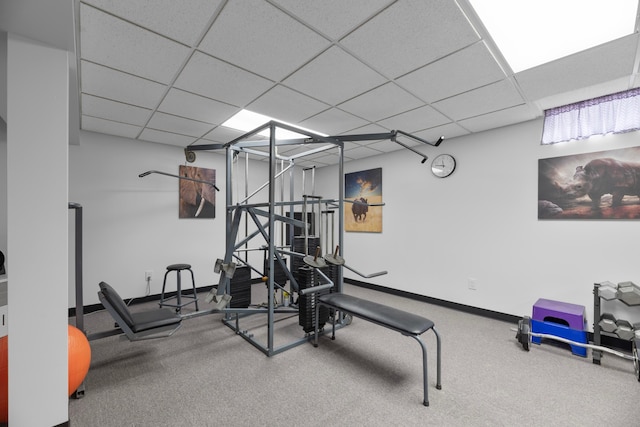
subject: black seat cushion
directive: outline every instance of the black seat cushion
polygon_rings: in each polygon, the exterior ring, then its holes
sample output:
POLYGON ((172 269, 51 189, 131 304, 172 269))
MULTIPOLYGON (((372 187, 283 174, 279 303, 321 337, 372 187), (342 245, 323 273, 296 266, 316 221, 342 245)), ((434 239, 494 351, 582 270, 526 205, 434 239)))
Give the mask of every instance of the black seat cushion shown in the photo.
POLYGON ((177 263, 179 264, 174 264, 167 266, 167 270, 172 271, 178 271, 192 268, 190 264, 182 263, 177 263))
POLYGON ((128 308, 118 293, 108 284, 104 282, 100 282, 99 287, 104 296, 107 301, 114 309, 122 319, 126 322, 128 326, 132 329, 135 322, 128 308))
POLYGON ((135 332, 139 332, 164 326, 176 324, 181 322, 181 316, 171 309, 167 308, 162 308, 160 309, 147 311, 131 314, 134 320, 134 323, 132 329, 135 332))
POLYGON ((139 332, 168 325, 176 324, 181 322, 181 316, 168 308, 157 309, 136 313, 131 313, 129 309, 118 293, 107 283, 101 282, 99 286, 104 297, 133 332, 139 332))
POLYGON ((353 315, 409 335, 419 335, 432 328, 435 324, 430 320, 421 316, 377 303, 341 293, 331 293, 317 297, 318 301, 353 315))

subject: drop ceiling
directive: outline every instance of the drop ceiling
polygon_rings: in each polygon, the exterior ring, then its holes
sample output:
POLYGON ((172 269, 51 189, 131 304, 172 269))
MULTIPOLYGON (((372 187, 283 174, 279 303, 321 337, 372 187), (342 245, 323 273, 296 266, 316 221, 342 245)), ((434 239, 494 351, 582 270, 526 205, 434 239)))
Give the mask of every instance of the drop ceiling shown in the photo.
MULTIPOLYGON (((183 147, 194 144, 226 143, 242 133, 220 125, 243 108, 331 135, 376 133, 399 129, 433 142, 443 135, 447 139, 539 118, 545 109, 638 86, 638 32, 596 47, 516 74, 511 71, 467 0, 320 0, 189 0, 83 0, 75 3, 76 45, 81 129, 183 147)), ((345 142, 345 162, 403 148, 390 141, 345 142)), ((322 153, 307 161, 319 166, 334 164, 338 157, 322 153)), ((436 148, 424 145, 415 148, 427 154, 436 148)))

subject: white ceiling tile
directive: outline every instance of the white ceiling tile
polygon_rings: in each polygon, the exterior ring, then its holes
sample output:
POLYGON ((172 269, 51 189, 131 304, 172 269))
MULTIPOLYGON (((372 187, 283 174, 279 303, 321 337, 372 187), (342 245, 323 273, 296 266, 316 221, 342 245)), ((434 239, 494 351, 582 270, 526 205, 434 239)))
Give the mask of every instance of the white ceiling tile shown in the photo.
POLYGON ((141 127, 123 123, 111 121, 93 117, 86 116, 82 116, 81 127, 84 130, 107 134, 131 138, 135 138, 140 133, 141 127))
POLYGON ((204 122, 214 124, 221 124, 239 111, 239 108, 207 98, 177 89, 171 89, 158 108, 158 111, 169 113, 174 115, 204 122))
POLYGON ((374 156, 382 153, 382 151, 375 149, 370 146, 361 146, 351 149, 345 151, 344 156, 346 157, 358 159, 374 156))
POLYGON ((160 143, 177 146, 184 147, 193 143, 196 139, 188 136, 146 128, 145 128, 138 139, 147 141, 160 143))
POLYGON ((340 110, 332 108, 300 123, 299 125, 308 129, 313 129, 317 132, 333 135, 340 134, 365 125, 366 121, 340 110))
POLYGON ((176 116, 159 112, 153 114, 147 126, 152 129, 170 132, 178 134, 191 136, 195 137, 199 137, 209 132, 213 127, 213 125, 176 116))
POLYGON ((479 42, 473 45, 399 78, 395 81, 400 85, 425 101, 430 103, 504 79, 506 76, 483 42, 479 42))
POLYGON ((312 27, 328 36, 330 38, 336 40, 340 38, 358 26, 367 19, 378 12, 392 2, 391 0, 352 0, 348 1, 340 0, 306 1, 294 0, 275 0, 276 3, 312 27))
POLYGON ((396 151, 402 148, 400 145, 389 140, 382 140, 380 141, 373 142, 366 146, 372 149, 385 153, 396 151))
POLYGON ((195 44, 209 21, 220 4, 222 0, 192 0, 186 1, 164 0, 130 0, 126 1, 116 0, 82 0, 82 1, 158 33, 191 46, 195 44))
POLYGON ((233 140, 243 135, 245 133, 240 131, 226 127, 222 126, 218 126, 202 137, 203 139, 224 144, 233 140))
POLYGON ((407 111, 424 105, 424 103, 414 96, 410 94, 393 83, 388 83, 381 86, 343 103, 339 105, 339 108, 370 121, 375 121, 407 111))
POLYGON ((80 4, 80 29, 82 42, 80 46, 82 58, 139 76, 163 83, 169 83, 173 78, 190 52, 189 48, 175 42, 100 11, 90 6, 80 4))
POLYGON ((81 94, 81 98, 83 114, 87 115, 134 125, 144 126, 152 112, 151 110, 139 107, 129 105, 85 94, 81 94))
POLYGON ((454 120, 459 120, 513 107, 524 103, 525 102, 519 93, 507 79, 502 81, 489 85, 434 103, 432 105, 454 120))
POLYGON ((497 128, 512 124, 531 120, 537 117, 534 111, 530 106, 524 105, 514 107, 465 120, 460 120, 458 123, 473 132, 478 132, 490 129, 497 128))
POLYGON ((402 130, 406 132, 412 132, 425 129, 444 124, 451 121, 447 117, 443 115, 430 106, 424 106, 378 122, 379 124, 393 130, 402 130))
POLYGON ((310 29, 263 0, 244 0, 240 1, 228 2, 199 46, 200 50, 260 75, 276 80, 282 79, 329 46, 330 42, 310 29))
POLYGON ((196 51, 186 65, 174 84, 175 87, 239 107, 243 107, 268 89, 273 85, 270 81, 238 68, 207 55, 196 51))
POLYGON ((81 61, 81 92, 102 97, 141 107, 154 108, 162 97, 167 87, 164 85, 157 83, 85 61, 81 61))
POLYGON ((328 104, 335 105, 381 84, 386 81, 382 76, 339 48, 335 46, 323 53, 284 81, 284 84, 303 93, 307 93, 311 96, 328 104))
POLYGON ((443 1, 433 2, 421 0, 400 0, 385 10, 342 40, 342 44, 357 56, 387 76, 393 78, 397 77, 471 44, 480 39, 455 1, 443 1))
POLYGON ((461 136, 469 134, 470 132, 459 125, 455 123, 449 123, 444 125, 435 127, 421 131, 416 132, 413 134, 430 142, 435 143, 442 135, 444 138, 442 145, 446 143, 448 139, 450 139, 461 136))
POLYGON ((617 79, 632 73, 636 56, 636 50, 638 42, 638 33, 578 53, 516 74, 515 77, 527 98, 533 101, 553 95, 571 91, 617 79))
MULTIPOLYGON (((362 127, 354 129, 346 133, 346 135, 352 135, 356 134, 358 135, 367 134, 382 133, 386 133, 391 130, 382 126, 378 124, 373 124, 368 124, 362 127)), ((363 144, 366 142, 361 142, 359 143, 363 144)))
POLYGON ((582 87, 578 89, 549 96, 535 101, 535 105, 538 106, 541 114, 547 109, 582 101, 601 96, 616 93, 630 89, 629 83, 630 77, 626 76, 621 78, 592 86, 582 87))
POLYGON ((302 120, 329 108, 330 106, 300 93, 280 85, 277 85, 252 103, 246 107, 246 109, 272 117, 277 120, 294 124, 302 120))

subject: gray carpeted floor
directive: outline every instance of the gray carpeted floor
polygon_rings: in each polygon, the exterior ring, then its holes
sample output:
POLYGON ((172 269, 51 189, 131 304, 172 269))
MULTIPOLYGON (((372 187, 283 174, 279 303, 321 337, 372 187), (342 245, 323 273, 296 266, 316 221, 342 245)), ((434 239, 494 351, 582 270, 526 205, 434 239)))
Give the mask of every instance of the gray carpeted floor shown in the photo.
MULTIPOLYGON (((70 399, 69 416, 73 427, 142 426, 419 426, 640 426, 637 414, 640 390, 632 362, 606 353, 600 366, 592 364, 591 358, 576 357, 562 344, 532 345, 531 352, 525 352, 515 339, 515 325, 345 284, 345 292, 423 315, 433 320, 442 338, 442 390, 435 390, 435 339, 431 331, 423 335, 429 350, 429 407, 423 407, 421 351, 415 340, 359 319, 337 332, 336 340, 323 336, 317 349, 306 343, 272 357, 267 357, 221 322, 221 314, 214 314, 187 320, 173 337, 131 343, 120 336, 91 341, 92 363, 85 382, 86 391, 83 399, 70 399)), ((305 336, 295 317, 277 322, 276 341, 305 336)), ((113 327, 113 321, 104 311, 85 317, 86 328, 91 333, 113 327)), ((246 323, 248 329, 265 323, 265 318, 255 316, 246 323)), ((132 305, 132 310, 147 309, 157 304, 132 305)), ((258 338, 266 328, 257 328, 255 333, 258 338)), ((260 293, 262 285, 254 285, 255 293, 260 293)))

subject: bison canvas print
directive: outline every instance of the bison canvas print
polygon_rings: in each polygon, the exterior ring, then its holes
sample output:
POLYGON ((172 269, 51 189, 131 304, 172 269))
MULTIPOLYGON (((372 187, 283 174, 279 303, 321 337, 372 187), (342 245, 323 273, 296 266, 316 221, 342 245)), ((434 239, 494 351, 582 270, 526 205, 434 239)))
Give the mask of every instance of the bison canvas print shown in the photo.
POLYGON ((544 159, 539 159, 538 208, 538 219, 640 219, 640 147, 629 148, 544 159))
POLYGON ((187 179, 179 179, 179 218, 191 218, 208 219, 215 218, 215 170, 211 169, 181 165, 179 168, 179 176, 187 179))
POLYGON ((382 168, 361 171, 345 174, 345 192, 344 215, 344 230, 351 232, 382 232, 382 168))

